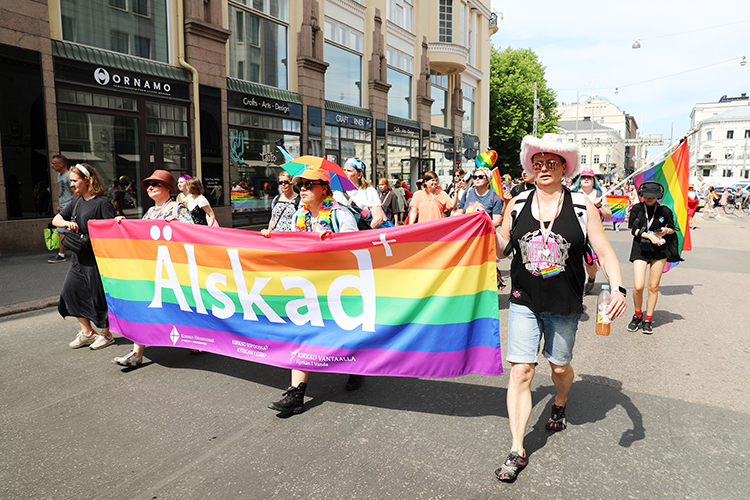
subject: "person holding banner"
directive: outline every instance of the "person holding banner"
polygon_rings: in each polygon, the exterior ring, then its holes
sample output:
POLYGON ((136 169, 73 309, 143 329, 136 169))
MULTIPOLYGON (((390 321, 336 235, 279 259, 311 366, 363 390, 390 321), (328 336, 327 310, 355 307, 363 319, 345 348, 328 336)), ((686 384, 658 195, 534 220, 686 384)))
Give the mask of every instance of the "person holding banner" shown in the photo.
MULTIPOLYGON (((352 232, 357 231, 357 223, 351 212, 337 203, 333 197, 333 193, 330 187, 330 174, 322 168, 307 167, 303 172, 294 178, 294 183, 298 187, 303 205, 294 215, 294 231, 320 233, 320 239, 324 238, 327 234, 339 232, 352 232)), ((310 372, 293 369, 291 373, 291 384, 282 395, 282 399, 268 404, 268 408, 279 412, 297 414, 302 413, 305 393, 310 372)), ((363 379, 362 375, 352 375, 347 383, 347 390, 354 390, 360 387, 363 379)), ((265 237, 271 237, 270 233, 263 233, 265 237)))
MULTIPOLYGON (((109 330, 108 308, 99 270, 95 258, 92 246, 89 242, 79 253, 73 252, 71 263, 60 294, 58 310, 62 317, 73 316, 77 318, 81 329, 69 346, 73 348, 88 346, 94 350, 103 348, 115 342, 109 330), (92 328, 92 322, 102 329, 98 336, 92 328)), ((107 197, 105 184, 96 170, 90 164, 76 164, 69 169, 71 188, 77 199, 66 206, 53 218, 52 223, 55 227, 64 228, 69 232, 88 235, 88 221, 98 219, 110 219, 115 217, 116 213, 115 207, 107 197)))
POLYGON ((664 196, 664 187, 657 181, 646 181, 639 186, 638 194, 645 200, 634 206, 630 213, 629 222, 634 237, 629 261, 633 263, 634 284, 633 291, 634 315, 627 327, 627 331, 634 332, 641 328, 643 334, 653 334, 652 318, 657 301, 660 282, 667 261, 674 262, 682 260, 677 253, 677 238, 673 214, 671 210, 657 201, 664 196), (643 294, 646 282, 646 274, 649 269, 647 310, 645 316, 642 312, 643 294))
POLYGON ((299 208, 301 199, 295 191, 290 174, 284 170, 278 176, 281 193, 272 199, 272 204, 271 219, 269 220, 268 227, 261 230, 262 236, 268 236, 271 231, 294 231, 294 216, 299 208))
MULTIPOLYGON (((171 196, 177 194, 172 174, 165 170, 157 169, 148 177, 141 181, 141 186, 155 203, 144 215, 142 219, 147 220, 156 220, 177 221, 185 223, 192 223, 192 218, 187 208, 184 204, 171 200, 171 196)), ((124 357, 114 357, 113 363, 124 366, 137 366, 142 364, 145 346, 134 342, 132 351, 124 357)), ((118 216, 114 219, 121 224, 125 216, 118 216)))
POLYGON ((577 144, 559 141, 557 134, 545 134, 542 139, 527 135, 522 142, 520 156, 522 165, 535 179, 536 189, 524 192, 511 200, 512 208, 497 234, 498 257, 512 254, 511 271, 512 286, 509 311, 507 360, 512 366, 506 395, 512 439, 511 451, 502 466, 495 471, 496 478, 504 482, 513 482, 529 461, 524 449, 525 430, 532 411, 531 383, 534 377, 541 343, 544 338, 544 355, 550 365, 556 393, 546 428, 551 431, 563 431, 567 425, 566 406, 574 375, 570 362, 579 320, 583 311, 582 299, 585 276, 583 257, 587 237, 607 271, 613 291, 607 314, 612 321, 621 316, 627 307, 618 258, 606 238, 599 213, 593 203, 577 193, 572 193, 563 186, 563 178, 574 176, 578 166, 579 148, 577 144))
MULTIPOLYGON (((576 183, 571 187, 571 191, 582 191, 593 204, 598 211, 598 216, 602 220, 611 218, 612 213, 606 198, 603 194, 603 190, 599 185, 592 169, 585 169, 581 173, 576 183)), ((595 252, 590 249, 585 253, 586 269, 588 277, 585 287, 585 294, 591 293, 595 284, 598 267, 598 259, 595 252)))

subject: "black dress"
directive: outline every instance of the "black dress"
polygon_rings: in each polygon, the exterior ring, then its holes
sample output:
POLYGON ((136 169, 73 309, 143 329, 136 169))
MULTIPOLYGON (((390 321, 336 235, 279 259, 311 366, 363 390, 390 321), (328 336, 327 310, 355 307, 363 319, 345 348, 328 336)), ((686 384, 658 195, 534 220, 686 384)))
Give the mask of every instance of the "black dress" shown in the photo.
POLYGON ((634 236, 629 261, 633 262, 637 260, 652 261, 666 259, 670 262, 683 260, 677 255, 677 237, 675 233, 665 236, 666 243, 662 245, 654 245, 647 239, 635 235, 637 229, 639 235, 649 230, 655 232, 665 227, 675 230, 675 226, 672 211, 667 207, 658 203, 654 205, 653 209, 642 202, 632 207, 629 217, 629 226, 634 236))
MULTIPOLYGON (((71 316, 88 319, 101 329, 109 326, 107 305, 103 287, 93 251, 90 246, 80 254, 73 253, 71 264, 62 288, 58 308, 59 313, 64 317, 71 316)), ((86 201, 82 197, 79 202, 77 198, 70 202, 59 214, 67 221, 71 221, 77 203, 78 205, 75 222, 79 225, 79 233, 88 234, 88 221, 94 219, 107 219, 114 218, 116 214, 115 208, 106 196, 97 196, 86 201)))

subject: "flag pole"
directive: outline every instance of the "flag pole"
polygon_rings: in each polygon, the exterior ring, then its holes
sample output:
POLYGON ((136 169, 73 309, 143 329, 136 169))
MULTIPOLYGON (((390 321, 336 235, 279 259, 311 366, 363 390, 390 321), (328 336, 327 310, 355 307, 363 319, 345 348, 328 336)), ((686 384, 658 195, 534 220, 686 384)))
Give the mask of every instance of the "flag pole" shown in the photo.
POLYGON ((653 160, 637 170, 623 180, 612 186, 602 195, 602 197, 606 196, 612 192, 612 191, 625 183, 635 176, 652 167, 673 153, 676 148, 680 143, 699 130, 698 127, 694 127, 684 135, 674 144, 670 144, 670 146, 663 151, 653 160))

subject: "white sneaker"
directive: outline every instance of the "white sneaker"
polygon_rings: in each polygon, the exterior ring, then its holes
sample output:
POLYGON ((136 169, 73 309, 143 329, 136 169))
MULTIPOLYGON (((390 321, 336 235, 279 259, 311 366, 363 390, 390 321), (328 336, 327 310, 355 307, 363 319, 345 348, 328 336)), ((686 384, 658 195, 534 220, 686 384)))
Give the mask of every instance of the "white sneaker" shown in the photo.
POLYGON ((94 343, 97 338, 97 335, 95 331, 92 331, 90 335, 86 335, 81 332, 79 332, 75 339, 68 344, 72 348, 79 348, 94 343))
POLYGON ((107 336, 104 334, 100 334, 94 342, 90 345, 90 349, 97 350, 105 347, 114 343, 115 341, 112 335, 107 336))

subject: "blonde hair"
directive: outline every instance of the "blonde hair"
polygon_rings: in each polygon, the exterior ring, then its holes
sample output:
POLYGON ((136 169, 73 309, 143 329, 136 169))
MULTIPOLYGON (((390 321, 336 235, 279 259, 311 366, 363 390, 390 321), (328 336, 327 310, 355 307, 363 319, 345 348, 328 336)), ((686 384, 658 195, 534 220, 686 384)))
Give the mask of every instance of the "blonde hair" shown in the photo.
POLYGON ((89 175, 85 175, 77 166, 73 166, 68 169, 73 172, 82 179, 89 179, 88 191, 93 196, 105 195, 106 191, 106 188, 101 177, 94 167, 86 163, 79 164, 88 171, 89 175))

